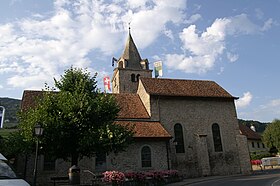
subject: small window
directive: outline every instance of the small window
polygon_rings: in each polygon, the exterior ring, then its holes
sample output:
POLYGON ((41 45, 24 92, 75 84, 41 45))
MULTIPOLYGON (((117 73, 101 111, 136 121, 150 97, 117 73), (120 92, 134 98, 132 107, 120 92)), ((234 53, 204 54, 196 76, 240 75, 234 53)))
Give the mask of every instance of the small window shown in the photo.
POLYGON ((257 143, 257 147, 260 148, 260 145, 258 141, 257 143))
POLYGON ((175 137, 174 141, 175 143, 176 153, 185 153, 184 143, 183 130, 182 125, 178 123, 174 125, 174 131, 175 137))
POLYGON ((265 148, 264 142, 263 144, 262 142, 262 147, 265 148))
POLYGON ((212 125, 212 129, 213 139, 215 152, 219 152, 223 151, 221 138, 219 125, 216 123, 212 125))
POLYGON ((123 63, 123 61, 120 61, 118 64, 119 69, 120 68, 124 68, 123 63))
POLYGON ((151 151, 150 147, 146 146, 144 146, 141 150, 141 157, 142 167, 151 167, 151 151))
POLYGON ((255 146, 254 142, 252 142, 252 148, 256 147, 255 146))
POLYGON ((136 79, 135 74, 131 74, 131 80, 132 82, 136 82, 136 79))

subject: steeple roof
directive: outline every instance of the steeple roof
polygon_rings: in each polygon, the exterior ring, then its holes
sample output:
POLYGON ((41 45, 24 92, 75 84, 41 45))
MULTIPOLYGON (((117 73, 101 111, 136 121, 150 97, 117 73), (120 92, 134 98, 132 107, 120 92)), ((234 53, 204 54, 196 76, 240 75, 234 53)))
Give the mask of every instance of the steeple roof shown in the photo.
POLYGON ((129 28, 129 33, 125 48, 123 53, 121 57, 127 61, 127 65, 126 68, 137 69, 142 69, 140 63, 142 60, 135 44, 132 37, 129 28))

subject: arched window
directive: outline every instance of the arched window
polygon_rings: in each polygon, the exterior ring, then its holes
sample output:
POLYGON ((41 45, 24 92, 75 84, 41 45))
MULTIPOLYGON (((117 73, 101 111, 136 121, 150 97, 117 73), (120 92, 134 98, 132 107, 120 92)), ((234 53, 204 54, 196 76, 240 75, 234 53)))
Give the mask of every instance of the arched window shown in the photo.
POLYGON ((151 151, 150 147, 146 146, 144 146, 141 150, 141 159, 142 167, 151 167, 152 163, 151 162, 151 151))
POLYGON ((220 128, 218 124, 216 123, 215 122, 212 126, 212 129, 213 139, 215 152, 219 152, 223 151, 221 137, 220 132, 220 128))
POLYGON ((139 81, 140 75, 141 74, 137 74, 136 79, 137 83, 139 81))
POLYGON ((184 141, 183 132, 182 125, 178 123, 176 125, 175 123, 174 130, 175 138, 174 140, 176 149, 176 153, 183 153, 185 152, 184 141))
POLYGON ((131 81, 134 82, 136 81, 135 76, 135 74, 131 74, 131 81))

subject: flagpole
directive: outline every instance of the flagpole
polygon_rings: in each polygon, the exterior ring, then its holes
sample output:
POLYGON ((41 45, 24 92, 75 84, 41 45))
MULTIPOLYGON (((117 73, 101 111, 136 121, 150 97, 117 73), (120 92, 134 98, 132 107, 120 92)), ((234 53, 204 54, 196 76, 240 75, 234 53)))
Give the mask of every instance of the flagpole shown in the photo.
POLYGON ((2 107, 1 117, 2 115, 1 122, 0 128, 3 128, 4 122, 5 111, 5 107, 4 106, 0 106, 1 109, 2 107))

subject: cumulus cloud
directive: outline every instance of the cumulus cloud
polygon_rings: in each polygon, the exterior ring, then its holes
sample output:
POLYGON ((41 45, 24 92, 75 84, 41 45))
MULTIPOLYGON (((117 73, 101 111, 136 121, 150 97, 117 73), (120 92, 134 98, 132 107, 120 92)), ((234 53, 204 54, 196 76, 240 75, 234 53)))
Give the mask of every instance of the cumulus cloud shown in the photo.
POLYGON ((194 23, 199 20, 203 18, 202 17, 200 14, 195 14, 193 15, 189 18, 189 19, 185 21, 187 24, 191 24, 194 23))
POLYGON ((275 21, 271 18, 269 18, 264 24, 262 28, 261 29, 262 31, 266 31, 270 29, 272 26, 277 24, 276 21, 275 21))
MULTIPOLYGON (((224 52, 226 48, 226 38, 230 36, 237 36, 243 34, 251 34, 258 33, 262 31, 261 27, 255 24, 249 20, 246 14, 241 14, 233 17, 216 19, 210 27, 206 28, 206 31, 200 33, 197 29, 195 25, 191 25, 183 30, 180 34, 180 38, 182 42, 182 48, 183 54, 166 54, 166 64, 168 68, 176 70, 180 70, 187 73, 199 73, 197 74, 205 73, 213 68, 216 62, 219 58, 224 52)), ((231 61, 234 61, 238 59, 238 54, 228 56, 231 61)))
MULTIPOLYGON (((85 0, 83 1, 77 1, 58 0, 54 2, 54 9, 51 14, 42 15, 40 14, 19 20, 6 24, 0 26, 0 74, 5 74, 8 78, 6 84, 11 87, 19 87, 23 88, 42 87, 43 82, 52 81, 52 77, 56 77, 71 65, 91 69, 96 68, 97 60, 93 60, 88 56, 97 53, 101 56, 109 56, 123 47, 124 39, 128 30, 128 23, 131 22, 132 32, 135 38, 139 48, 146 47, 155 41, 159 35, 165 34, 172 39, 173 35, 169 28, 170 24, 178 24, 183 21, 184 15, 183 11, 186 7, 186 2, 183 0, 174 1, 170 0, 164 1, 154 1, 150 0, 140 1, 130 1, 122 0, 114 2, 85 0)), ((100 70, 103 74, 103 70, 100 70)))
POLYGON ((253 96, 250 92, 247 92, 243 94, 243 97, 242 97, 237 100, 236 99, 236 104, 237 108, 243 108, 247 106, 251 103, 253 96))
POLYGON ((229 52, 227 52, 227 57, 230 62, 234 62, 238 60, 239 56, 238 54, 233 54, 229 52))

